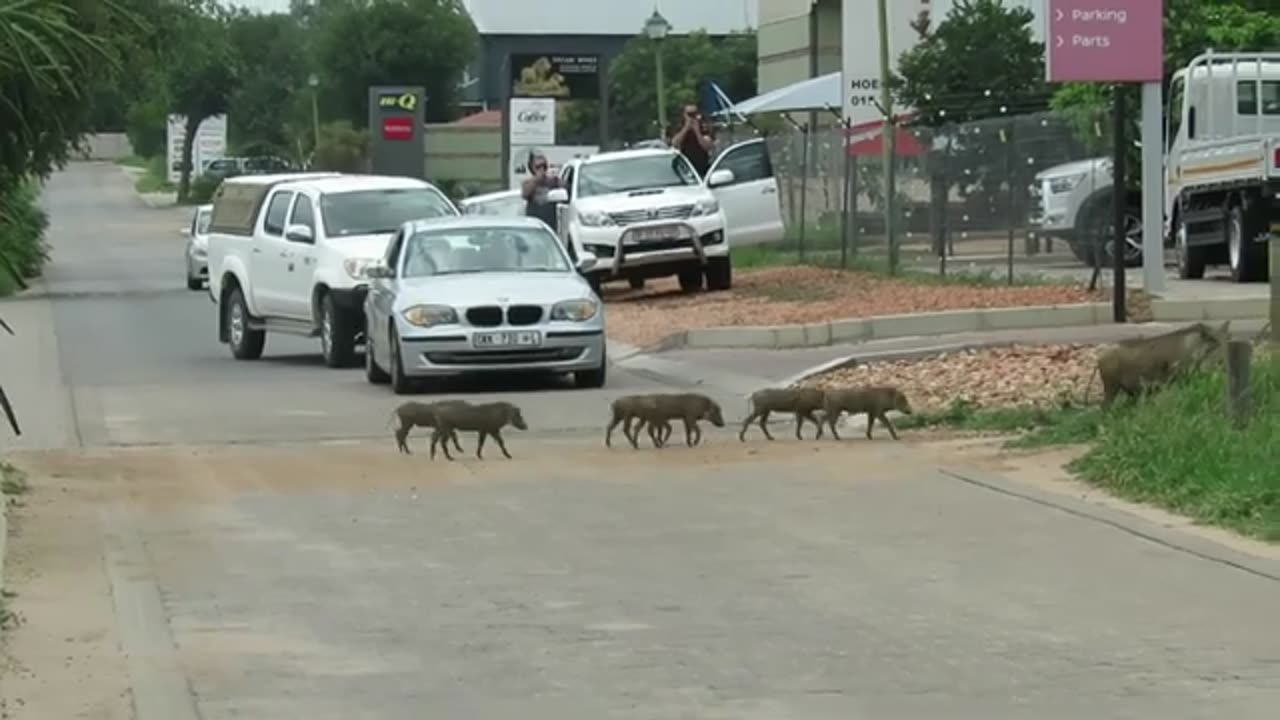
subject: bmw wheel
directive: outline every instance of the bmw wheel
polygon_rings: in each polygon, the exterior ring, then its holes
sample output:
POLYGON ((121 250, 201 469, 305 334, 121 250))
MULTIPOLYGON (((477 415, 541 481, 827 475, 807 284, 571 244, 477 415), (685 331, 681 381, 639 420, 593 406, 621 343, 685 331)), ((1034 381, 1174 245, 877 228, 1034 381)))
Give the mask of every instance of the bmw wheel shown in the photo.
POLYGON ((371 334, 366 338, 365 347, 365 372, 367 381, 372 384, 385 384, 390 381, 390 377, 388 373, 378 365, 374 351, 374 346, 371 334))
POLYGON ((397 395, 411 394, 414 390, 414 383, 405 375, 398 334, 393 325, 388 332, 388 348, 390 369, 389 380, 393 392, 397 395))

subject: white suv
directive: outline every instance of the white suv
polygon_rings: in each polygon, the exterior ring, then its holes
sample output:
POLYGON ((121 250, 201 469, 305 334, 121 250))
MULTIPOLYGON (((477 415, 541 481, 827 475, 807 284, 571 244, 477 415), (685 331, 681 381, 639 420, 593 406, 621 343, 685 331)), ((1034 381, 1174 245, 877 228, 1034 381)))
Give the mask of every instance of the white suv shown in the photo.
POLYGON ((456 207, 438 188, 424 181, 405 177, 313 173, 303 174, 238 176, 224 180, 214 198, 208 245, 209 294, 218 307, 218 335, 237 359, 257 359, 262 353, 267 332, 319 337, 324 358, 329 368, 354 365, 356 346, 364 341, 364 300, 369 285, 368 268, 380 262, 391 236, 407 221, 460 214, 456 207))
POLYGON ((643 285, 644 279, 676 275, 683 290, 692 291, 706 286, 709 290, 728 290, 732 283, 725 215, 710 188, 727 185, 735 179, 731 170, 712 170, 705 185, 687 160, 675 150, 654 148, 607 152, 569 162, 560 170, 564 188, 550 191, 549 200, 566 204, 559 211, 559 230, 575 260, 595 258, 583 272, 597 289, 602 282, 627 278, 635 288, 643 285))

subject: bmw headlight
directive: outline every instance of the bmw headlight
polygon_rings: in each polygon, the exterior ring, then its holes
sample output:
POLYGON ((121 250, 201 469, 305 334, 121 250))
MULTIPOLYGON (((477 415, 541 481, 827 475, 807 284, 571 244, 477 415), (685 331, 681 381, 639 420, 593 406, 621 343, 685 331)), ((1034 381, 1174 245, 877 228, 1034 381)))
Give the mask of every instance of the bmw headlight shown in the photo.
POLYGON ((1050 191, 1055 194, 1061 194, 1071 192, 1084 180, 1088 173, 1082 172, 1081 173, 1053 178, 1049 180, 1050 191))
POLYGON ((719 211, 719 203, 714 199, 699 200, 694 206, 691 216, 701 216, 712 215, 719 211))
POLYGON ((369 267, 380 263, 380 259, 374 258, 349 258, 343 261, 343 265, 344 269, 350 277, 357 280, 366 279, 366 273, 369 267))
POLYGON ((443 325, 458 323, 458 317, 456 311, 449 306, 437 305, 417 305, 405 309, 402 313, 402 317, 410 324, 418 327, 427 328, 443 325))
POLYGON ((612 219, 607 213, 600 211, 585 211, 578 214, 579 221, 584 225, 590 227, 610 226, 615 224, 612 219))
POLYGON ((597 302, 589 299, 576 299, 559 302, 552 308, 551 319, 560 321, 583 322, 590 320, 597 314, 599 308, 597 302))

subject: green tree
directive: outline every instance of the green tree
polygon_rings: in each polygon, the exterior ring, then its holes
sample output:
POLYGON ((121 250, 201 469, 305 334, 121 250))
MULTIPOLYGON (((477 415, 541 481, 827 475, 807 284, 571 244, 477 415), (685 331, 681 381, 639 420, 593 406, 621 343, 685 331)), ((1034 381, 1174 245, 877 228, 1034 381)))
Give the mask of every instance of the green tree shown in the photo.
POLYGON ((452 120, 456 112, 456 88, 466 66, 471 62, 479 46, 476 29, 460 0, 319 0, 309 9, 296 8, 314 34, 314 53, 326 108, 332 118, 348 120, 356 129, 367 126, 367 97, 369 85, 422 85, 427 95, 425 114, 428 123, 452 120))
MULTIPOLYGON (((916 46, 902 54, 894 84, 896 99, 916 112, 910 124, 920 129, 930 150, 931 205, 937 214, 946 207, 951 190, 956 187, 965 198, 981 194, 988 206, 994 205, 1004 186, 1021 192, 1034 169, 1021 162, 1010 164, 1015 139, 1012 135, 1015 116, 1045 109, 1049 98, 1044 81, 1044 47, 1033 36, 1034 15, 1029 9, 1007 7, 999 0, 957 0, 950 13, 932 30, 930 17, 922 17, 914 26, 921 37, 916 46)), ((943 215, 936 214, 933 223, 935 251, 942 252, 943 215)))
POLYGON ((181 58, 165 70, 165 86, 174 112, 184 116, 186 139, 182 152, 178 200, 185 203, 189 194, 194 146, 199 125, 207 118, 226 113, 231 96, 238 86, 238 63, 229 39, 228 19, 223 8, 213 0, 187 0, 188 4, 171 29, 174 38, 180 42, 181 58))
MULTIPOLYGON (((241 10, 232 15, 228 23, 229 41, 238 64, 238 81, 228 100, 228 132, 231 142, 242 152, 265 152, 277 154, 293 154, 288 126, 299 124, 301 104, 300 97, 310 92, 306 82, 309 71, 304 32, 297 19, 287 14, 259 14, 241 10)), ((310 127, 310 114, 307 110, 305 126, 310 127)))
MULTIPOLYGON (((756 94, 756 36, 751 30, 715 39, 701 30, 685 35, 671 36, 661 41, 664 70, 665 106, 669 117, 663 119, 668 124, 673 122, 681 105, 697 102, 700 83, 704 80, 715 80, 732 100, 748 99, 756 94)), ((611 135, 631 141, 660 136, 667 128, 657 128, 656 42, 640 34, 628 42, 609 67, 611 135)))

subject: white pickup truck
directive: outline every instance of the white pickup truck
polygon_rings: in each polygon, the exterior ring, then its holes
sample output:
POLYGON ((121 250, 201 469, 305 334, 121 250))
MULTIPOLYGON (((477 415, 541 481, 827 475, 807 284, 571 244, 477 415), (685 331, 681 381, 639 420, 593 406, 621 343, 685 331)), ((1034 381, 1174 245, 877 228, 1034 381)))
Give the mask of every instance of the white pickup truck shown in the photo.
MULTIPOLYGON (((1166 119, 1164 245, 1176 249, 1179 274, 1184 279, 1202 278, 1207 265, 1227 264, 1237 283, 1268 278, 1267 238, 1280 219, 1280 53, 1207 54, 1200 55, 1173 75, 1166 119)), ((1035 206, 1030 224, 1040 234, 1065 239, 1082 262, 1110 265, 1114 231, 1112 158, 1102 156, 1041 170, 1031 190, 1035 206)), ((1125 264, 1136 265, 1141 261, 1141 193, 1130 192, 1126 202, 1125 264)))
POLYGON ((233 357, 244 360, 260 358, 268 332, 320 338, 324 360, 330 368, 354 365, 356 348, 363 340, 364 300, 369 284, 367 269, 381 260, 391 235, 407 220, 460 215, 457 207, 438 189, 426 181, 402 177, 324 173, 238 176, 224 180, 214 197, 208 244, 209 293, 217 308, 218 341, 229 344, 233 357))
POLYGON ((584 273, 597 289, 605 281, 627 279, 635 289, 643 286, 645 279, 675 275, 684 291, 730 289, 732 282, 730 247, 782 240, 784 231, 776 180, 764 140, 755 138, 729 147, 714 160, 705 178, 700 178, 683 156, 671 148, 649 148, 607 152, 572 160, 560 170, 564 188, 550 192, 549 199, 561 203, 559 229, 575 259, 588 253, 596 257, 593 266, 584 273))
POLYGON ((1280 90, 1280 53, 1206 53, 1196 57, 1171 80, 1167 132, 1169 147, 1165 165, 1165 237, 1177 251, 1179 276, 1186 279, 1203 277, 1206 265, 1227 263, 1236 283, 1268 279, 1268 238, 1273 229, 1280 231, 1280 90))

